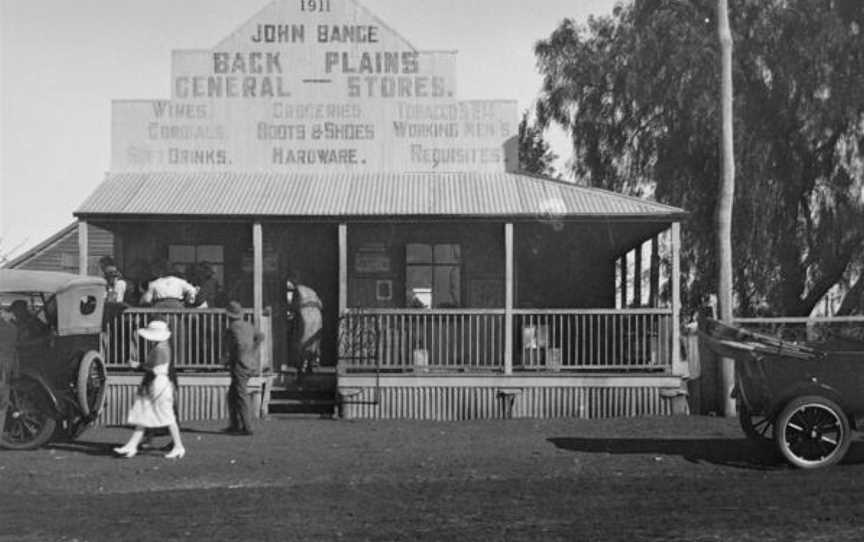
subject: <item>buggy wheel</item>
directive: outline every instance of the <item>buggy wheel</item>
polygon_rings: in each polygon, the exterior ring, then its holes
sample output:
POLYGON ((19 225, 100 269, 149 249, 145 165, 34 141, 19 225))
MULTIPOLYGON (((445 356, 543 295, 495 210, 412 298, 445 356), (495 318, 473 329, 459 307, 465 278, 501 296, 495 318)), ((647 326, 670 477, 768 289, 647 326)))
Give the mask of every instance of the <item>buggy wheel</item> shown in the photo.
POLYGON ((738 413, 739 423, 746 436, 752 441, 760 445, 769 444, 774 440, 773 435, 774 421, 771 416, 758 415, 753 413, 744 403, 739 401, 738 406, 738 413))
POLYGON ((98 415, 102 408, 105 396, 107 380, 107 373, 104 361, 99 353, 94 351, 89 351, 83 356, 79 365, 76 391, 78 403, 84 418, 95 419, 98 415))
POLYGON ((46 392, 37 381, 27 378, 23 378, 12 382, 10 389, 9 400, 3 432, 0 436, 0 447, 16 450, 27 450, 41 447, 51 439, 56 429, 56 421, 53 415, 53 410, 46 392))
POLYGON ((822 396, 804 396, 793 399, 785 406, 778 417, 775 428, 775 439, 781 453, 793 465, 800 468, 816 468, 829 466, 837 463, 844 457, 851 443, 851 434, 848 419, 842 409, 834 402, 822 396))

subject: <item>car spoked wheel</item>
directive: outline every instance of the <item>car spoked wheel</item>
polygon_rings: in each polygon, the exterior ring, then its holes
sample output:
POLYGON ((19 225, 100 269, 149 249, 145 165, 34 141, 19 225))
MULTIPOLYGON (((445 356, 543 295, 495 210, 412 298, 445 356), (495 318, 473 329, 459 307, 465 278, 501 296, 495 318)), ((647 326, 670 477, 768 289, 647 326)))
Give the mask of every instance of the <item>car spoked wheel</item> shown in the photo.
POLYGON ((769 444, 773 441, 773 430, 774 422, 773 417, 755 414, 743 403, 738 403, 738 411, 739 423, 746 436, 752 441, 760 445, 769 444))
POLYGON ((15 450, 24 450, 37 448, 47 443, 53 435, 56 428, 56 422, 45 392, 37 382, 29 379, 23 379, 13 382, 10 391, 9 400, 3 432, 0 436, 0 446, 15 450))
POLYGON ((818 468, 835 464, 841 460, 847 452, 851 442, 850 426, 846 415, 838 405, 829 399, 818 396, 807 396, 793 399, 783 410, 778 418, 775 431, 775 439, 782 454, 790 463, 800 468, 818 468))
POLYGON ((85 418, 95 419, 101 410, 104 402, 107 382, 107 372, 104 361, 98 352, 90 351, 83 356, 79 365, 77 383, 77 397, 79 406, 85 418))

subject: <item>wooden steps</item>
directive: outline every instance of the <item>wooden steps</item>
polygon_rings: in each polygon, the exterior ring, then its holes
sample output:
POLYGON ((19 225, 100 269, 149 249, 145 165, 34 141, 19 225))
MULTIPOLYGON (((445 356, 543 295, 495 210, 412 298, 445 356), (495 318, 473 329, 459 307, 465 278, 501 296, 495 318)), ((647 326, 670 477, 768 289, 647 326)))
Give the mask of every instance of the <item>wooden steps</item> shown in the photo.
POLYGON ((316 368, 313 372, 299 377, 293 371, 283 372, 271 390, 268 408, 268 415, 302 415, 333 416, 336 406, 336 373, 332 368, 316 368))

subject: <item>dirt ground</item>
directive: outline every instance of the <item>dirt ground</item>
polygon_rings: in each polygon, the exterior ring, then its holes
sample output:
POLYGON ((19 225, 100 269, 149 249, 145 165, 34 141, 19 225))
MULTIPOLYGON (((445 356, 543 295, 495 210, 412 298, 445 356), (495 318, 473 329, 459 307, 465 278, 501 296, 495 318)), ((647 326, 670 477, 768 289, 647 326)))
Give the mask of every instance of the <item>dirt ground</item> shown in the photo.
POLYGON ((116 427, 90 429, 79 442, 31 452, 0 451, 0 541, 63 540, 530 540, 813 541, 864 540, 864 442, 857 438, 844 464, 820 471, 797 471, 744 439, 734 420, 708 417, 675 417, 592 420, 509 420, 460 422, 382 421, 340 421, 310 418, 273 419, 259 424, 253 437, 220 435, 218 422, 188 422, 183 425, 187 456, 179 461, 167 460, 154 450, 129 460, 113 458, 109 449, 127 439, 128 429, 116 427))

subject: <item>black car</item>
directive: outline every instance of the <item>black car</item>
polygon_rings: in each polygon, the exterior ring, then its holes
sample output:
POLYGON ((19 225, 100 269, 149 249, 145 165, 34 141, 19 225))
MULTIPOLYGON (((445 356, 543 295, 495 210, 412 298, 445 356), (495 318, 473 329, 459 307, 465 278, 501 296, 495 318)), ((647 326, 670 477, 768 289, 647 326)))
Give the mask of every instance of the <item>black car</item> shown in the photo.
POLYGON ((7 397, 0 397, 0 414, 0 447, 19 450, 37 448, 56 438, 73 439, 96 420, 103 407, 107 382, 106 366, 100 349, 106 288, 104 279, 58 272, 0 269, 0 295, 6 302, 13 301, 8 308, 15 316, 16 334, 4 333, 0 341, 4 342, 0 359, 0 393, 7 397))

